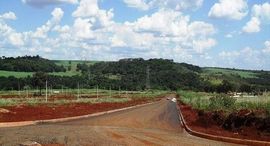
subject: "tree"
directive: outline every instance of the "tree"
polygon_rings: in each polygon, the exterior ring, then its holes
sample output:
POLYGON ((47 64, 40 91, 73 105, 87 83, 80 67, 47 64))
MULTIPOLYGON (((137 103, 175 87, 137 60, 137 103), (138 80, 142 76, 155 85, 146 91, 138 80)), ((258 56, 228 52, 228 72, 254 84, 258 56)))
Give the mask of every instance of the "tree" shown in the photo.
POLYGON ((230 91, 232 91, 233 87, 233 86, 229 81, 225 80, 223 80, 221 86, 220 84, 217 88, 217 92, 220 93, 226 93, 230 91))
POLYGON ((37 72, 33 74, 33 79, 32 77, 33 82, 33 86, 40 88, 39 89, 39 95, 41 95, 41 91, 42 87, 46 86, 45 85, 46 79, 47 81, 48 74, 44 72, 37 72))

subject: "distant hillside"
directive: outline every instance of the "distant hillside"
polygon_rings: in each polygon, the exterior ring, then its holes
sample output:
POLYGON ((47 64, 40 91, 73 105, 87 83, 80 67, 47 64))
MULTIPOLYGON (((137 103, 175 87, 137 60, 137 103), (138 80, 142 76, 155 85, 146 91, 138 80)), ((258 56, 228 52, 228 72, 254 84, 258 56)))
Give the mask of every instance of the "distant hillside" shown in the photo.
POLYGON ((221 85, 223 81, 227 81, 231 84, 232 88, 236 91, 256 91, 260 90, 262 91, 266 90, 270 90, 270 73, 269 71, 257 70, 247 70, 239 69, 223 68, 209 67, 206 67, 202 68, 202 73, 200 74, 202 79, 207 82, 213 86, 217 86, 221 85))
POLYGON ((111 84, 117 87, 121 87, 126 88, 130 90, 140 90, 149 88, 160 89, 170 89, 175 90, 179 88, 191 89, 195 89, 200 88, 201 84, 199 77, 199 73, 201 69, 197 66, 192 65, 183 63, 176 63, 172 60, 162 59, 153 59, 145 60, 141 58, 134 58, 130 59, 122 59, 118 61, 114 62, 99 62, 89 66, 85 64, 78 64, 78 69, 82 72, 84 76, 90 76, 100 84, 104 86, 108 86, 111 84))
POLYGON ((47 72, 47 78, 52 87, 59 88, 59 87, 76 88, 79 83, 81 88, 95 88, 97 85, 100 88, 113 89, 118 90, 119 88, 127 90, 165 89, 175 90, 180 89, 185 89, 210 92, 226 92, 230 91, 253 92, 259 93, 266 90, 270 90, 270 71, 245 70, 225 68, 201 67, 190 64, 182 63, 177 63, 172 60, 164 59, 153 59, 145 60, 141 58, 134 58, 122 59, 118 61, 88 61, 66 60, 50 60, 42 58, 38 56, 23 56, 25 57, 9 58, 1 57, 0 65, 2 69, 0 67, 0 89, 16 89, 19 82, 21 87, 26 86, 36 87, 33 83, 33 74, 38 71, 47 72))
POLYGON ((59 66, 63 66, 67 71, 74 72, 72 73, 78 72, 77 67, 78 64, 81 64, 92 65, 98 62, 99 61, 90 61, 74 60, 52 60, 55 64, 59 66))
POLYGON ((24 56, 20 57, 20 56, 15 58, 13 57, 0 57, 0 70, 8 71, 25 72, 36 72, 40 71, 47 72, 65 72, 66 70, 63 66, 59 66, 54 63, 54 62, 47 59, 41 58, 41 57, 37 55, 38 56, 24 56))

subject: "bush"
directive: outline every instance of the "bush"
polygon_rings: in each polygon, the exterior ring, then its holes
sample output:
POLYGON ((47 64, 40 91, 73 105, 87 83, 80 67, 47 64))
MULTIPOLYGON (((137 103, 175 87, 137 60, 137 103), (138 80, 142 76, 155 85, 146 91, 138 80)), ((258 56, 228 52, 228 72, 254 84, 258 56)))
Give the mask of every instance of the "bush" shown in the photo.
POLYGON ((209 108, 212 110, 218 110, 222 109, 223 110, 227 110, 233 108, 235 104, 236 100, 236 99, 225 94, 219 94, 219 95, 212 97, 208 100, 210 100, 209 108))

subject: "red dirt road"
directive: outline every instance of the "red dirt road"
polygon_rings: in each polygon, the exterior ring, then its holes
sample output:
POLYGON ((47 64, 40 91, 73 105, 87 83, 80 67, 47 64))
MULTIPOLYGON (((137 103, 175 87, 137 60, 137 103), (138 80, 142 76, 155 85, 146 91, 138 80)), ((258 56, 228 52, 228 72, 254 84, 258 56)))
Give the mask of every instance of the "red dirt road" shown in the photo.
POLYGON ((151 104, 126 110, 108 114, 82 119, 59 123, 46 124, 20 127, 4 128, 0 128, 0 145, 11 146, 27 141, 35 141, 42 144, 58 144, 74 146, 112 145, 154 145, 175 145, 179 146, 208 145, 218 146, 227 145, 235 145, 232 144, 214 141, 196 137, 189 135, 181 126, 178 116, 177 104, 169 100, 165 99, 151 104))

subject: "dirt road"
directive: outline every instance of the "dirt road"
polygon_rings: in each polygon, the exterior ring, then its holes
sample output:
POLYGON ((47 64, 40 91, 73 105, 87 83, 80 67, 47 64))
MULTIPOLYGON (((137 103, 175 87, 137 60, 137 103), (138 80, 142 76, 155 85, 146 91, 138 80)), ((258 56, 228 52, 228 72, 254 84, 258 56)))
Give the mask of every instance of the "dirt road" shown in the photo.
POLYGON ((73 146, 107 145, 111 146, 126 145, 177 145, 190 146, 205 145, 209 146, 210 145, 216 146, 217 145, 234 145, 231 144, 198 138, 190 135, 182 129, 178 117, 178 113, 175 102, 165 99, 149 105, 99 116, 83 119, 59 123, 28 126, 22 127, 4 128, 0 128, 0 145, 6 146, 15 145, 29 140, 44 144, 56 144, 54 143, 73 146))

